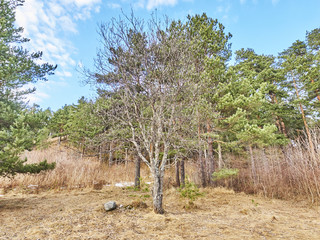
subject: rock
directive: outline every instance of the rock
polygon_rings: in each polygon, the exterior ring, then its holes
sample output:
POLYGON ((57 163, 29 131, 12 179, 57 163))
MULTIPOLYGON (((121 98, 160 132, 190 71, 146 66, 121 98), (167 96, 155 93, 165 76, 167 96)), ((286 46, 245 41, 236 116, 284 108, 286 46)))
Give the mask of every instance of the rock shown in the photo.
POLYGON ((106 210, 107 211, 111 211, 117 208, 116 202, 115 201, 111 201, 104 204, 105 211, 106 210))

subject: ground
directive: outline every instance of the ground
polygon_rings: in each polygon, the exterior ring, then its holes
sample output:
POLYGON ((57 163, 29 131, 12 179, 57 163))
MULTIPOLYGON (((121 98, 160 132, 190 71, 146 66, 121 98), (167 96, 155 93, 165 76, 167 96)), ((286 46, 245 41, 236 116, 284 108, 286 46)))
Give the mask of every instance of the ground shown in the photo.
POLYGON ((163 216, 152 213, 151 197, 145 192, 138 192, 131 189, 108 186, 104 186, 102 190, 85 189, 81 190, 46 191, 35 194, 17 192, 13 191, 0 196, 0 239, 136 239, 250 239, 320 239, 320 216, 318 207, 295 202, 268 199, 256 196, 247 195, 220 188, 200 190, 205 194, 195 201, 195 205, 190 207, 185 199, 181 199, 178 192, 173 188, 166 191, 164 198, 164 207, 166 212, 163 216), (123 206, 111 212, 106 212, 103 208, 104 203, 112 200, 123 206), (143 201, 148 206, 138 204, 143 201))

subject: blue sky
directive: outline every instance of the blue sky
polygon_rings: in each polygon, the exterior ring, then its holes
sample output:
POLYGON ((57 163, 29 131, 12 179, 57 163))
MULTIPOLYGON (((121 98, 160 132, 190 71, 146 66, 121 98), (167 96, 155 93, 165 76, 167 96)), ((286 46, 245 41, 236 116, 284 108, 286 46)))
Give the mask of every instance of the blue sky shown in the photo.
POLYGON ((253 48, 258 54, 271 54, 275 55, 287 48, 297 39, 304 40, 306 32, 320 27, 320 0, 314 0, 117 0, 26 0, 24 6, 18 8, 16 14, 16 24, 25 28, 24 35, 32 40, 25 47, 32 51, 43 51, 43 61, 59 65, 54 76, 50 76, 48 82, 38 82, 35 86, 38 90, 33 94, 29 95, 27 99, 31 104, 36 103, 44 109, 50 107, 53 111, 67 104, 76 103, 81 96, 88 98, 95 98, 95 92, 93 88, 82 83, 83 78, 79 71, 79 66, 84 66, 93 69, 93 62, 100 44, 97 32, 98 24, 110 21, 111 18, 119 16, 121 12, 130 13, 131 7, 137 16, 147 19, 156 8, 159 14, 169 16, 169 18, 185 20, 187 15, 201 14, 205 11, 209 17, 216 18, 225 26, 225 30, 233 35, 231 42, 233 51, 243 48, 253 48))

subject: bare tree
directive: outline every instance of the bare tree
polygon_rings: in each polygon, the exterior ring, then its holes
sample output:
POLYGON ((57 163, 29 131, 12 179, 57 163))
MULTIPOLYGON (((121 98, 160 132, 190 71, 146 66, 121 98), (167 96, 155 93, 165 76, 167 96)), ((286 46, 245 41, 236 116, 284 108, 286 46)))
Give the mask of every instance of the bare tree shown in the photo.
POLYGON ((172 140, 178 126, 176 123, 182 106, 183 97, 188 89, 188 75, 192 71, 189 63, 188 48, 184 39, 181 35, 182 29, 166 20, 162 23, 155 14, 146 24, 132 15, 117 19, 113 19, 109 24, 101 24, 100 29, 101 41, 103 45, 95 61, 98 73, 91 73, 92 79, 100 85, 100 89, 110 93, 112 106, 109 112, 118 126, 130 130, 129 140, 133 143, 140 158, 149 168, 154 179, 153 190, 153 206, 156 213, 164 214, 163 203, 163 180, 168 158, 168 152, 172 145, 172 140))

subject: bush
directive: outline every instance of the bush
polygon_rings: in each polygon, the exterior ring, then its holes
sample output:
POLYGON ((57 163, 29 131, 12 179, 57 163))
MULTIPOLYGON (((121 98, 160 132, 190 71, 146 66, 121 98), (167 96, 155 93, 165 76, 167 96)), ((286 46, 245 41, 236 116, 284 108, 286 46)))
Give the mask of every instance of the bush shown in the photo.
POLYGON ((223 168, 218 171, 213 173, 212 176, 213 180, 215 181, 220 180, 227 179, 234 176, 237 176, 239 172, 239 169, 231 169, 223 168))
POLYGON ((198 197, 203 196, 203 193, 200 192, 198 187, 197 187, 195 183, 189 181, 188 178, 187 178, 185 182, 185 185, 178 188, 178 190, 180 193, 180 195, 181 197, 189 199, 188 205, 191 206, 193 206, 194 202, 198 197))

